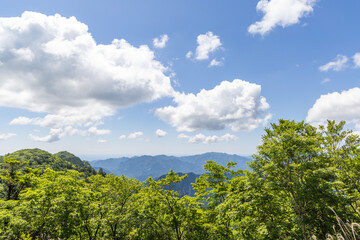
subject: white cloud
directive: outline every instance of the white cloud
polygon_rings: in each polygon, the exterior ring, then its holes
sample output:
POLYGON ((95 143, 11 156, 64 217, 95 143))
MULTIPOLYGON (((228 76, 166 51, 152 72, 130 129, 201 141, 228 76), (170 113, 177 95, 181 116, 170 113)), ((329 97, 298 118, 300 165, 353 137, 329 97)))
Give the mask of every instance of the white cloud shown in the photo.
POLYGON ((330 82, 332 80, 329 78, 324 78, 321 83, 323 84, 324 83, 330 82))
POLYGON ((355 68, 360 68, 360 52, 356 53, 355 53, 353 57, 353 61, 355 66, 355 68))
POLYGON ((215 59, 217 58, 214 59, 210 62, 209 67, 216 66, 222 66, 223 64, 224 58, 221 58, 223 59, 219 61, 217 60, 215 59))
MULTIPOLYGON (((46 113, 45 117, 31 118, 24 116, 14 119, 10 124, 32 124, 53 129, 65 128, 69 126, 84 127, 96 126, 104 118, 115 114, 117 110, 139 103, 150 102, 165 96, 172 96, 173 90, 169 76, 165 75, 167 68, 155 59, 154 53, 145 45, 138 47, 133 46, 123 39, 115 39, 109 45, 97 44, 88 31, 88 27, 74 17, 66 18, 59 15, 49 16, 34 12, 24 12, 21 17, 7 18, 0 18, 0 45, 2 49, 0 53, 0 60, 2 64, 0 68, 0 106, 25 109, 33 112, 46 113)), ((52 141, 57 137, 39 138, 32 137, 37 140, 52 141)), ((59 136, 50 130, 49 136, 59 136)))
POLYGON ((105 139, 98 139, 98 141, 96 142, 101 143, 106 143, 108 141, 105 139))
MULTIPOLYGON (((204 60, 209 59, 209 54, 217 50, 221 47, 222 44, 219 37, 215 35, 211 32, 207 32, 206 34, 202 34, 198 35, 197 39, 197 43, 198 45, 196 49, 195 56, 195 60, 204 60)), ((193 54, 190 50, 186 55, 187 58, 191 58, 193 54)))
POLYGON ((156 132, 156 136, 159 137, 163 137, 167 135, 167 132, 160 129, 157 129, 156 132))
POLYGON ((269 106, 265 98, 261 96, 261 87, 262 86, 237 79, 231 82, 225 81, 211 90, 202 90, 196 95, 192 94, 176 93, 174 100, 177 106, 170 106, 156 109, 155 114, 159 118, 177 128, 177 131, 194 131, 206 129, 209 130, 217 130, 229 127, 234 131, 247 131, 252 130, 265 123, 271 118, 271 114, 267 113, 269 106))
POLYGON ((203 143, 207 144, 212 143, 216 143, 222 141, 233 141, 238 139, 239 138, 235 136, 228 133, 222 136, 215 136, 217 135, 210 136, 206 136, 200 133, 188 139, 188 142, 193 143, 203 143))
POLYGON ((128 139, 136 139, 141 137, 142 135, 143 137, 143 132, 139 131, 131 133, 127 136, 125 135, 123 135, 119 136, 120 141, 121 140, 128 139))
POLYGON ((261 0, 257 3, 256 10, 264 14, 263 18, 259 21, 249 26, 248 31, 253 34, 259 34, 263 35, 271 31, 277 26, 281 26, 284 28, 291 25, 299 23, 301 18, 307 15, 313 11, 313 6, 317 0, 261 0))
POLYGON ((188 51, 186 55, 186 58, 190 59, 191 58, 193 54, 192 51, 188 51))
POLYGON ((187 139, 191 137, 183 133, 180 133, 177 137, 177 138, 182 139, 187 139))
MULTIPOLYGON (((54 128, 50 128, 50 131, 48 135, 43 137, 32 135, 34 134, 29 134, 29 136, 32 140, 36 141, 45 142, 54 142, 59 140, 67 136, 79 135, 83 136, 90 135, 104 135, 109 134, 112 132, 110 130, 102 129, 97 129, 97 127, 93 126, 86 130, 82 130, 75 128, 71 126, 65 126, 67 127, 54 128)), ((28 121, 32 119, 22 118, 17 118, 19 119, 15 119, 12 121, 18 121, 15 123, 11 123, 14 124, 29 124, 28 121)))
POLYGON ((319 99, 317 99, 315 103, 312 107, 308 112, 306 119, 306 121, 315 124, 322 124, 326 123, 326 120, 345 120, 349 122, 355 123, 358 130, 360 130, 360 88, 356 87, 345 91, 340 92, 336 92, 330 93, 326 95, 321 95, 319 99))
POLYGON ((63 129, 59 128, 55 129, 50 129, 50 131, 49 135, 42 137, 37 136, 30 134, 29 136, 32 140, 42 142, 49 142, 49 143, 60 140, 60 139, 66 135, 66 134, 63 129))
POLYGON ((168 35, 164 34, 165 35, 161 35, 160 38, 154 38, 153 41, 153 46, 156 48, 163 48, 165 47, 167 42, 169 39, 168 35))
POLYGON ((320 72, 321 71, 325 71, 326 72, 330 70, 339 71, 340 71, 346 68, 347 67, 346 63, 348 62, 348 58, 345 56, 339 54, 334 60, 324 65, 319 67, 320 72))
POLYGON ((34 134, 29 134, 29 136, 32 140, 42 142, 49 142, 49 143, 57 141, 66 136, 80 135, 84 136, 88 134, 88 132, 86 131, 77 129, 70 126, 68 126, 64 128, 51 128, 49 134, 46 136, 42 137, 33 135, 34 134))
POLYGON ((143 136, 143 132, 139 131, 137 132, 136 132, 129 134, 128 139, 135 139, 140 137, 143 136))
POLYGON ((12 133, 9 133, 5 134, 0 134, 0 140, 6 140, 14 136, 16 136, 16 134, 12 133))
POLYGON ((94 126, 90 128, 89 127, 88 132, 92 135, 103 135, 110 134, 111 132, 110 130, 104 129, 96 129, 98 128, 94 126))

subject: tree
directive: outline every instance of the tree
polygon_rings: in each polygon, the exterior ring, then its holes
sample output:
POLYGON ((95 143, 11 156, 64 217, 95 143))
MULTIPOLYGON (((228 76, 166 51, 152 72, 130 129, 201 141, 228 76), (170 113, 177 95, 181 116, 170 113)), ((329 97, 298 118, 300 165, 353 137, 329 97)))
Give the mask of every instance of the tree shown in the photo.
POLYGON ((25 162, 21 162, 10 157, 4 156, 3 161, 0 172, 0 179, 3 185, 2 194, 0 191, 0 196, 6 200, 17 200, 21 191, 26 188, 30 186, 32 177, 39 172, 35 170, 35 171, 29 168, 23 168, 29 163, 25 162))
POLYGON ((101 168, 100 168, 98 172, 98 174, 104 177, 107 175, 105 171, 101 168))
POLYGON ((303 122, 299 122, 283 120, 279 120, 279 124, 271 124, 271 128, 265 129, 266 133, 262 139, 262 144, 258 148, 258 152, 254 156, 254 161, 249 164, 259 178, 262 178, 275 194, 286 195, 283 199, 283 204, 288 206, 292 210, 294 225, 300 230, 294 232, 292 237, 297 238, 309 239, 313 233, 323 236, 331 230, 332 223, 336 221, 334 216, 329 208, 332 207, 340 212, 343 207, 343 197, 334 190, 333 186, 337 179, 338 169, 334 165, 334 160, 339 157, 337 151, 329 151, 331 145, 338 143, 338 139, 333 138, 339 135, 344 123, 337 125, 333 122, 329 122, 330 128, 320 127, 319 130, 315 127, 303 122))
POLYGON ((237 164, 229 161, 226 166, 219 165, 212 161, 207 161, 204 168, 207 172, 199 177, 193 185, 194 189, 197 191, 196 196, 198 201, 204 203, 204 219, 211 232, 212 237, 215 239, 231 239, 233 236, 230 218, 226 211, 223 211, 223 204, 227 197, 228 197, 230 184, 233 178, 238 176, 244 172, 241 170, 234 171, 233 169, 237 164))

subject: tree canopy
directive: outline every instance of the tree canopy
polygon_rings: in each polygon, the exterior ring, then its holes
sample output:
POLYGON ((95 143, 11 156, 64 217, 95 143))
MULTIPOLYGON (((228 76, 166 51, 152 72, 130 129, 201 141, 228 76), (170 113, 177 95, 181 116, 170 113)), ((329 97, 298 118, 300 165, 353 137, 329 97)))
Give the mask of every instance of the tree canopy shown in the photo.
POLYGON ((306 123, 286 120, 280 120, 266 129, 249 170, 234 170, 235 163, 229 161, 226 167, 209 160, 204 166, 206 173, 199 176, 193 185, 195 196, 182 195, 171 188, 185 179, 188 175, 179 175, 171 170, 167 176, 157 179, 148 178, 145 182, 101 172, 97 173, 89 168, 83 168, 88 165, 70 153, 62 152, 54 155, 38 149, 30 150, 22 150, 5 156, 1 159, 0 216, 0 239, 182 239, 326 239, 331 234, 337 234, 356 236, 358 229, 349 230, 348 224, 360 222, 360 139, 350 131, 344 130, 344 122, 337 123, 329 120, 325 126, 316 127, 306 123))

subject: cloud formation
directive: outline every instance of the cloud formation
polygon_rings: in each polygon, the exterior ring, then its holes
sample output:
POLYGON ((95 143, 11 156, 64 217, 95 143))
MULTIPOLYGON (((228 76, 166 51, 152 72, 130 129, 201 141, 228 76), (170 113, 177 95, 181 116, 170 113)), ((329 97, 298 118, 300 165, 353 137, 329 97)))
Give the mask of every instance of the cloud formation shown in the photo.
POLYGON ((177 138, 182 139, 187 139, 191 137, 183 133, 180 133, 177 137, 177 138))
POLYGON ((189 138, 188 142, 193 143, 205 143, 203 144, 216 143, 222 141, 233 141, 238 139, 239 138, 235 136, 227 133, 226 135, 220 136, 212 135, 214 136, 206 136, 202 134, 198 134, 194 136, 189 138))
POLYGON ((159 137, 163 137, 167 135, 167 132, 160 129, 157 129, 156 132, 156 136, 159 137))
POLYGON ((284 28, 289 26, 295 24, 299 23, 301 18, 307 15, 313 11, 313 6, 317 0, 260 0, 257 4, 256 9, 258 12, 262 12, 264 15, 262 19, 249 26, 248 32, 254 34, 259 34, 264 35, 268 33, 273 30, 276 26, 280 26, 284 28))
POLYGON ((358 130, 360 130, 360 88, 356 87, 345 91, 340 92, 336 92, 330 93, 326 95, 321 95, 319 99, 317 99, 315 103, 312 107, 308 112, 306 119, 306 121, 311 123, 318 124, 324 124, 327 119, 332 120, 345 120, 349 122, 355 123, 358 130))
POLYGON ((0 140, 6 140, 14 136, 16 136, 16 134, 12 133, 9 133, 5 134, 0 134, 0 140))
POLYGON ((323 84, 331 81, 331 79, 329 78, 325 78, 320 82, 323 84))
POLYGON ((118 138, 121 140, 126 139, 128 137, 126 135, 122 135, 118 138))
POLYGON ((197 134, 194 136, 189 136, 185 134, 182 133, 178 135, 179 140, 180 139, 188 139, 188 142, 191 143, 205 143, 203 144, 215 143, 223 141, 234 141, 238 139, 236 136, 228 133, 222 136, 212 135, 214 136, 206 136, 203 134, 197 134))
MULTIPOLYGON (((210 31, 205 34, 201 34, 197 36, 197 43, 198 45, 196 49, 194 59, 197 60, 205 60, 209 59, 209 54, 216 51, 217 50, 222 46, 219 36, 215 35, 211 32, 210 31)), ((186 55, 187 58, 191 58, 193 55, 192 51, 189 51, 186 55)))
POLYGON ((190 59, 193 55, 192 51, 188 51, 186 55, 186 58, 190 59))
POLYGON ((89 127, 98 125, 104 117, 111 116, 118 110, 138 103, 149 102, 165 96, 173 96, 173 90, 170 79, 165 73, 168 69, 155 59, 154 54, 146 45, 135 47, 123 39, 115 39, 109 45, 97 44, 88 31, 88 27, 74 17, 66 18, 59 15, 49 16, 34 12, 24 12, 21 17, 5 18, 0 18, 0 63, 0 106, 25 109, 33 112, 46 113, 45 117, 33 118, 28 118, 24 116, 14 119, 10 124, 32 124, 50 128, 50 135, 42 138, 31 136, 34 140, 51 142, 59 139, 66 127, 89 127))
POLYGON ((40 142, 47 142, 49 143, 57 141, 66 136, 80 135, 85 136, 85 135, 89 135, 89 132, 84 130, 80 130, 72 127, 73 126, 67 126, 63 128, 51 128, 48 135, 42 137, 31 134, 29 136, 32 140, 40 142))
POLYGON ((143 136, 143 132, 139 131, 137 132, 136 132, 129 134, 127 138, 130 139, 135 139, 140 137, 143 136))
POLYGON ((175 102, 177 106, 170 106, 156 109, 155 114, 159 118, 175 127, 179 131, 186 131, 190 132, 207 129, 208 130, 220 130, 229 127, 234 131, 250 131, 265 123, 271 118, 271 114, 267 113, 269 106, 265 98, 261 96, 261 86, 256 84, 251 83, 237 79, 231 82, 224 81, 214 88, 210 90, 203 89, 197 94, 176 93, 173 101, 175 102))
POLYGON ((165 47, 167 42, 169 39, 168 35, 166 34, 162 35, 161 34, 160 38, 154 38, 153 41, 153 46, 156 48, 163 48, 165 47))
POLYGON ((224 58, 223 58, 219 61, 215 58, 213 59, 212 60, 209 64, 209 67, 218 66, 222 66, 223 64, 224 58))
POLYGON ((89 127, 88 132, 92 135, 103 135, 110 134, 111 132, 110 130, 104 129, 96 129, 98 128, 94 126, 90 128, 89 127))
POLYGON ((338 71, 345 70, 343 69, 347 68, 348 57, 339 54, 334 60, 326 64, 319 67, 319 70, 325 72, 330 71, 328 70, 338 71))
POLYGON ((360 52, 356 53, 355 53, 353 57, 354 67, 356 68, 360 68, 360 52))

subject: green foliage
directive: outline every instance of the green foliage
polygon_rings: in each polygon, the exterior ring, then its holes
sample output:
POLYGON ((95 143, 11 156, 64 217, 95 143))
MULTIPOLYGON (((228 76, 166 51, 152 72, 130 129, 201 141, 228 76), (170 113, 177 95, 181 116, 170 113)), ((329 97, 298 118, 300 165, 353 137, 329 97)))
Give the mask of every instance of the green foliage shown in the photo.
POLYGON ((5 157, 11 158, 21 163, 26 162, 30 168, 39 168, 41 167, 46 168, 50 168, 56 171, 75 170, 84 173, 86 177, 96 174, 96 170, 94 170, 88 162, 84 161, 72 154, 67 152, 60 152, 56 154, 52 154, 40 149, 23 149, 10 154, 8 154, 4 157, 1 157, 0 162, 0 169, 5 157))
POLYGON ((89 176, 97 174, 96 170, 92 168, 90 164, 86 161, 82 160, 78 157, 66 151, 62 151, 53 155, 54 156, 58 158, 62 159, 73 164, 72 168, 71 169, 77 170, 77 171, 85 173, 86 176, 89 176))
POLYGON ((171 170, 166 177, 156 180, 149 178, 143 184, 137 180, 94 172, 89 167, 86 171, 87 164, 70 153, 62 152, 54 155, 38 149, 19 151, 1 158, 0 189, 0 239, 162 239, 167 240, 218 239, 355 239, 359 234, 359 227, 353 222, 360 222, 360 137, 343 130, 344 122, 338 124, 329 120, 326 126, 315 127, 303 122, 280 120, 278 124, 271 124, 271 128, 266 129, 260 145, 250 164, 251 170, 235 170, 235 163, 229 162, 225 167, 209 160, 204 166, 206 173, 197 178, 193 186, 196 191, 195 197, 181 195, 173 190, 175 186, 186 179, 187 175, 180 176, 171 170))

